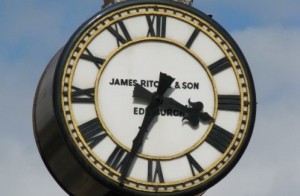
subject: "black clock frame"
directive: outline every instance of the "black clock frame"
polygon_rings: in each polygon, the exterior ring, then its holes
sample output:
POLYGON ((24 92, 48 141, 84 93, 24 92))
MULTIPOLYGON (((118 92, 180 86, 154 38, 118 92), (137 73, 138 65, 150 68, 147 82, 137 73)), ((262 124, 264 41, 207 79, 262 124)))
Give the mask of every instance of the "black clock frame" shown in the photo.
POLYGON ((172 6, 176 8, 183 9, 200 17, 206 20, 225 37, 239 57, 248 78, 249 92, 251 97, 249 127, 239 151, 231 161, 227 164, 222 173, 213 177, 202 186, 191 189, 178 193, 164 193, 165 196, 193 195, 204 191, 213 186, 228 174, 232 170, 239 160, 244 152, 250 140, 254 126, 256 109, 256 98, 254 84, 249 67, 246 60, 239 47, 223 27, 222 27, 208 15, 192 7, 174 1, 148 0, 131 0, 112 5, 105 8, 93 16, 79 27, 79 28, 73 35, 62 49, 58 51, 48 65, 42 76, 38 85, 35 97, 33 109, 33 122, 35 138, 41 156, 46 166, 51 174, 60 186, 70 195, 96 195, 103 196, 107 194, 112 190, 118 191, 116 193, 127 195, 136 195, 153 196, 157 193, 144 193, 133 192, 125 187, 120 187, 119 184, 110 182, 91 167, 74 144, 67 130, 68 129, 64 121, 64 117, 61 102, 61 81, 64 68, 66 62, 72 49, 84 31, 88 28, 96 21, 116 10, 129 6, 147 4, 156 4, 172 6))

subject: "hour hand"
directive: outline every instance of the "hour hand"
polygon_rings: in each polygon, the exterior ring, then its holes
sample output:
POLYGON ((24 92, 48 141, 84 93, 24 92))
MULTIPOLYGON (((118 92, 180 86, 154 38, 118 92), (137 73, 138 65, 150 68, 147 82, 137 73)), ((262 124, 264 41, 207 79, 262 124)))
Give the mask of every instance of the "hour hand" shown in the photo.
POLYGON ((165 97, 163 101, 164 106, 167 108, 177 110, 183 113, 184 113, 183 121, 184 120, 188 120, 192 126, 198 126, 200 121, 204 122, 205 123, 209 123, 213 121, 214 119, 206 112, 202 112, 204 106, 202 102, 191 102, 189 98, 188 102, 190 107, 185 106, 178 102, 172 98, 167 98, 165 97))
POLYGON ((140 84, 136 84, 134 88, 133 95, 134 98, 141 98, 145 100, 150 102, 152 98, 153 94, 153 93, 149 91, 141 85, 140 84))
MULTIPOLYGON (((193 126, 198 126, 198 125, 200 121, 204 122, 209 123, 214 120, 208 113, 204 112, 202 112, 203 108, 203 104, 202 102, 198 102, 194 103, 189 100, 189 105, 192 107, 188 107, 183 105, 172 98, 164 97, 163 98, 163 107, 170 109, 177 110, 183 113, 184 113, 183 121, 184 120, 188 120, 191 124, 193 126)), ((133 97, 137 98, 141 98, 147 101, 150 101, 153 95, 153 93, 152 93, 142 86, 138 84, 136 84, 136 85, 133 92, 133 97)))

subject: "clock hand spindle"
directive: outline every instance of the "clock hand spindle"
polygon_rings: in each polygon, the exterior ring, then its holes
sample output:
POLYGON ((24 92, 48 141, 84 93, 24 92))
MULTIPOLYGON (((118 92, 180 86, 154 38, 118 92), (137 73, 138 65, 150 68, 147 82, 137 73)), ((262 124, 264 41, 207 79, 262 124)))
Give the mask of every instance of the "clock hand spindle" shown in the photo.
MULTIPOLYGON (((144 118, 141 127, 139 127, 139 131, 136 137, 134 138, 133 143, 131 150, 128 154, 125 159, 125 163, 120 172, 121 174, 120 179, 119 179, 121 184, 123 184, 125 179, 127 176, 136 155, 142 146, 144 142, 145 138, 146 135, 149 130, 149 127, 155 117, 158 113, 159 106, 162 104, 164 94, 171 85, 172 83, 175 79, 163 73, 160 73, 159 83, 157 88, 157 92, 152 94, 153 93, 148 93, 147 91, 141 92, 143 91, 134 91, 134 94, 137 93, 145 98, 150 95, 149 100, 151 100, 150 104, 147 106, 144 118), (142 94, 145 93, 144 95, 142 94)), ((144 89, 139 89, 142 90, 144 89)))

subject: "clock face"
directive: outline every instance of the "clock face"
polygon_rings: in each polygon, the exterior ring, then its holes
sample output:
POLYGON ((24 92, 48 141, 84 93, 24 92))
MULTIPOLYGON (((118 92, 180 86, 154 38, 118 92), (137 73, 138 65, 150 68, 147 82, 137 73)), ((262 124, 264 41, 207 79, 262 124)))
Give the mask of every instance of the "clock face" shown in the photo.
POLYGON ((66 128, 65 132, 76 155, 89 169, 92 174, 100 183, 104 181, 112 187, 118 187, 132 193, 149 194, 153 193, 168 194, 174 192, 181 194, 203 191, 222 179, 234 166, 243 152, 250 138, 254 121, 255 107, 254 89, 250 73, 244 58, 236 45, 224 30, 204 14, 191 10, 186 10, 170 4, 132 3, 109 11, 105 14, 94 17, 77 32, 65 50, 65 58, 60 65, 60 80, 58 96, 60 100, 63 120, 66 128), (171 83, 159 96, 159 102, 154 97, 164 83, 161 75, 172 77, 171 83), (196 123, 192 121, 191 117, 197 118, 196 123), (189 111, 196 108, 196 114, 189 111), (144 125, 144 121, 149 121, 148 126, 144 125), (152 104, 156 105, 154 110, 152 104))

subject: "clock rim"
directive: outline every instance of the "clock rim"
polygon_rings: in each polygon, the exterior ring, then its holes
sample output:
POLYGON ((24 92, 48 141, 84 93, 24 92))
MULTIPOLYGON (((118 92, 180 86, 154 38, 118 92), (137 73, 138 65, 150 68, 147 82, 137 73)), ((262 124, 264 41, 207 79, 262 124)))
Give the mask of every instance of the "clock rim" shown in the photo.
MULTIPOLYGON (((254 126, 256 110, 256 97, 254 83, 249 66, 244 56, 239 47, 232 37, 228 34, 226 30, 210 17, 202 12, 194 8, 177 2, 152 0, 134 0, 132 1, 128 1, 109 6, 105 8, 93 16, 80 26, 76 32, 74 33, 65 46, 58 61, 53 82, 53 94, 54 108, 59 126, 62 130, 63 137, 69 149, 78 161, 86 170, 89 173, 96 178, 101 179, 101 183, 108 187, 113 188, 111 189, 119 188, 118 184, 108 179, 104 176, 94 171, 84 157, 80 156, 81 152, 77 148, 68 134, 68 128, 64 121, 64 116, 61 101, 61 79, 63 75, 65 62, 66 63, 70 53, 82 34, 96 21, 110 13, 128 6, 147 4, 157 4, 170 6, 187 11, 202 18, 214 27, 228 42, 235 52, 243 66, 243 69, 248 80, 249 97, 251 97, 250 110, 248 128, 239 150, 235 153, 235 157, 230 160, 222 170, 222 172, 212 177, 207 181, 202 184, 200 188, 196 186, 178 193, 161 193, 159 194, 168 195, 195 194, 206 190, 214 185, 221 180, 233 169, 240 159, 248 145, 249 141, 250 141, 254 126)), ((127 193, 131 193, 136 190, 125 187, 120 189, 122 191, 126 191, 127 193)), ((156 193, 147 192, 143 195, 155 195, 156 193)))

